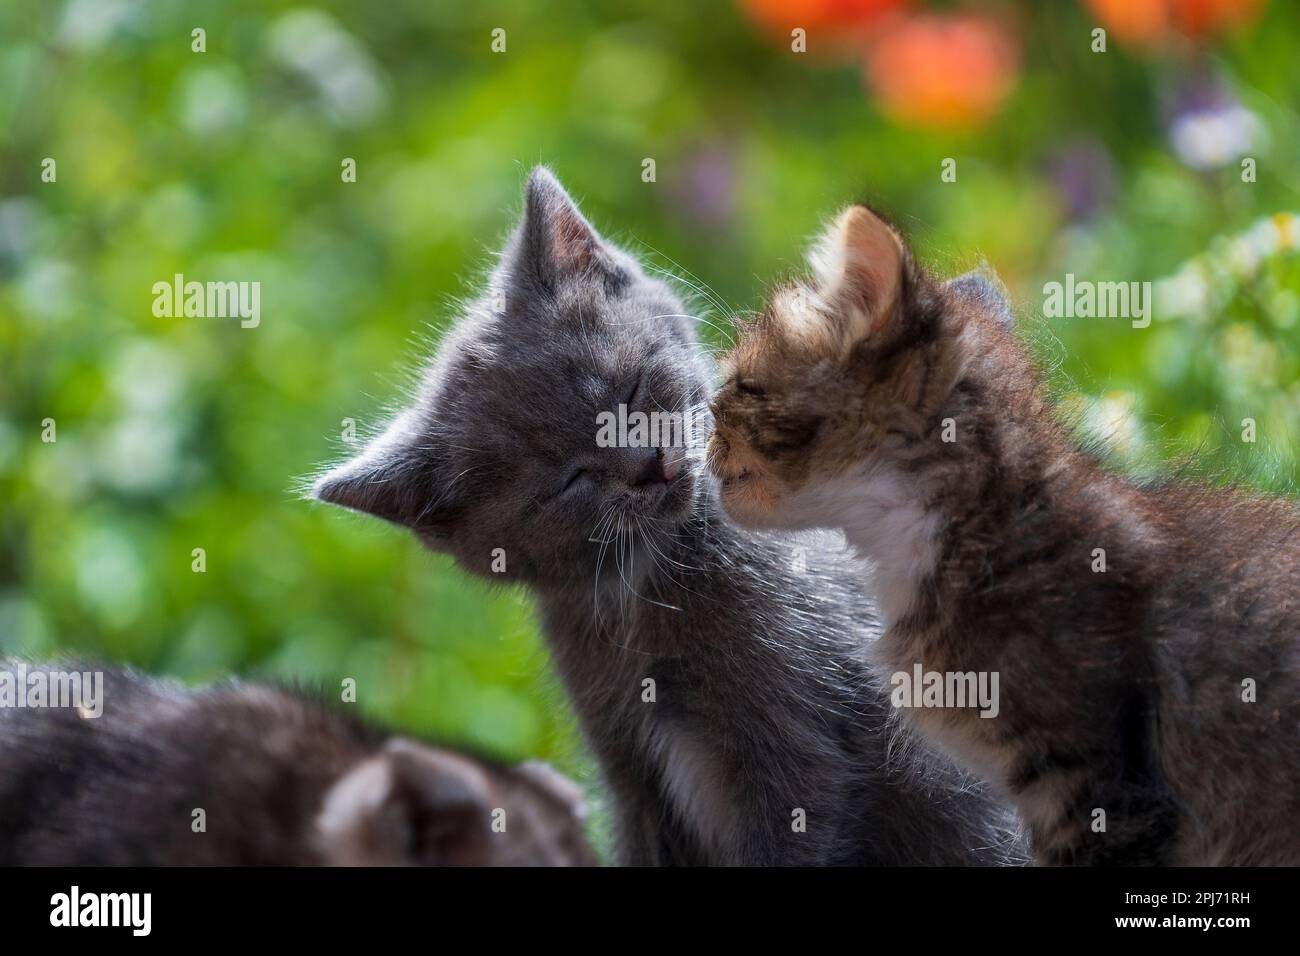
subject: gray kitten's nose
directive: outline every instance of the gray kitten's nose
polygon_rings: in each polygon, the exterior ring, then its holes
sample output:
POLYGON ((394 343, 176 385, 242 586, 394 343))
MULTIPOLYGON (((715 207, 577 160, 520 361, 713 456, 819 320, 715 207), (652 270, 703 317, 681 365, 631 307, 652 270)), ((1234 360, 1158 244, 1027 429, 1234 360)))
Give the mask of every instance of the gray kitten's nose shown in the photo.
POLYGON ((666 484, 669 480, 665 473, 660 449, 654 448, 630 449, 632 457, 631 466, 631 476, 628 483, 633 487, 639 487, 657 484, 666 484))

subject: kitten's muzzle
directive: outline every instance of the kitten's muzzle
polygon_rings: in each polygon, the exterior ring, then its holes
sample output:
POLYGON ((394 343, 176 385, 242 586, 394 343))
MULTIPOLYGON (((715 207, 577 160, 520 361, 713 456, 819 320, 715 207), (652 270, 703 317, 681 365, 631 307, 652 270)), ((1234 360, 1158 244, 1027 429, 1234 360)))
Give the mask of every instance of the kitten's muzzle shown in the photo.
POLYGON ((757 486, 756 482, 757 474, 747 465, 736 461, 737 457, 743 460, 744 456, 735 454, 731 442, 726 436, 724 428, 715 427, 706 446, 706 463, 709 470, 717 480, 721 491, 724 495, 744 489, 752 492, 757 486))
POLYGON ((737 481, 747 480, 751 475, 748 469, 730 467, 731 447, 727 439, 721 434, 719 430, 715 429, 708 441, 706 448, 706 463, 710 472, 725 486, 737 481))

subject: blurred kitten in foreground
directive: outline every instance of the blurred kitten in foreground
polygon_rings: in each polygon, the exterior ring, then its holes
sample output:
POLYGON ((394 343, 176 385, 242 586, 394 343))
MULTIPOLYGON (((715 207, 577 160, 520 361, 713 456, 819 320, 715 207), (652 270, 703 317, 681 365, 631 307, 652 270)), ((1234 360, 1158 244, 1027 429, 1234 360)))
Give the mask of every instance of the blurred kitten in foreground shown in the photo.
POLYGON ((326 703, 279 687, 230 681, 199 690, 119 669, 72 664, 31 666, 0 662, 0 682, 24 691, 0 699, 0 865, 403 865, 468 866, 594 865, 596 861, 583 836, 583 804, 579 787, 541 763, 508 767, 378 730, 326 703), (94 675, 103 695, 87 705, 66 698, 72 676, 94 675))

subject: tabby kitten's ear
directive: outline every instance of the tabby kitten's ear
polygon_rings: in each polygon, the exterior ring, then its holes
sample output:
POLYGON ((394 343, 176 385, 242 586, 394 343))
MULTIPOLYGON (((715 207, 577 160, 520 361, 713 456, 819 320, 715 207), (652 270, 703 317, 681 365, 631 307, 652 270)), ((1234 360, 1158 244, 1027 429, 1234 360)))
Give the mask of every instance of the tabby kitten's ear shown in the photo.
POLYGON ((885 329, 898 309, 903 284, 910 266, 910 258, 900 236, 891 226, 865 206, 855 205, 844 210, 815 243, 808 257, 816 279, 818 297, 829 306, 826 318, 837 325, 835 330, 846 344, 855 343, 885 329))
POLYGON ((521 271, 552 291, 564 281, 596 269, 613 267, 612 260, 599 237, 553 174, 545 166, 537 166, 532 171, 525 189, 525 208, 522 222, 515 241, 513 264, 516 275, 521 271))
POLYGON ((359 454, 316 479, 311 490, 313 498, 401 525, 431 537, 445 537, 448 532, 449 501, 439 479, 436 456, 431 439, 419 426, 417 413, 409 409, 394 419, 382 434, 372 440, 359 454))

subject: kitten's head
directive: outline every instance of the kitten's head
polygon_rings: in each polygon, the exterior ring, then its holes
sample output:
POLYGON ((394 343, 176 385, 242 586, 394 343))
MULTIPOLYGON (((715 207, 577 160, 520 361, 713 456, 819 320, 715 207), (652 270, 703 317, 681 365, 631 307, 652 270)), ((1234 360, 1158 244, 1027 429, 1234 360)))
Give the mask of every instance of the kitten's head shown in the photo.
POLYGON ((634 555, 648 533, 671 534, 691 513, 700 488, 687 447, 600 447, 600 413, 684 412, 707 397, 708 373, 681 302, 665 283, 647 275, 633 258, 601 239, 552 175, 539 166, 527 181, 524 212, 484 290, 443 338, 414 399, 359 455, 316 480, 315 497, 409 527, 429 548, 452 553, 467 570, 498 579, 562 583, 587 580, 598 566, 613 574, 638 574, 649 562, 634 555))
POLYGON ((971 351, 968 333, 978 326, 1005 337, 1009 311, 993 284, 976 274, 939 285, 918 266, 898 232, 865 206, 853 206, 842 212, 817 242, 809 256, 813 277, 778 289, 722 363, 723 384, 711 402, 715 427, 707 448, 708 465, 719 480, 721 501, 728 514, 744 525, 772 527, 805 527, 836 523, 829 508, 837 482, 853 473, 905 458, 931 435, 938 413, 964 375, 971 351))
POLYGON ((398 866, 586 866, 597 862, 583 832, 586 811, 580 788, 544 763, 530 762, 512 768, 500 767, 458 753, 395 737, 378 753, 356 764, 328 788, 314 824, 313 834, 318 850, 329 865, 398 866))

